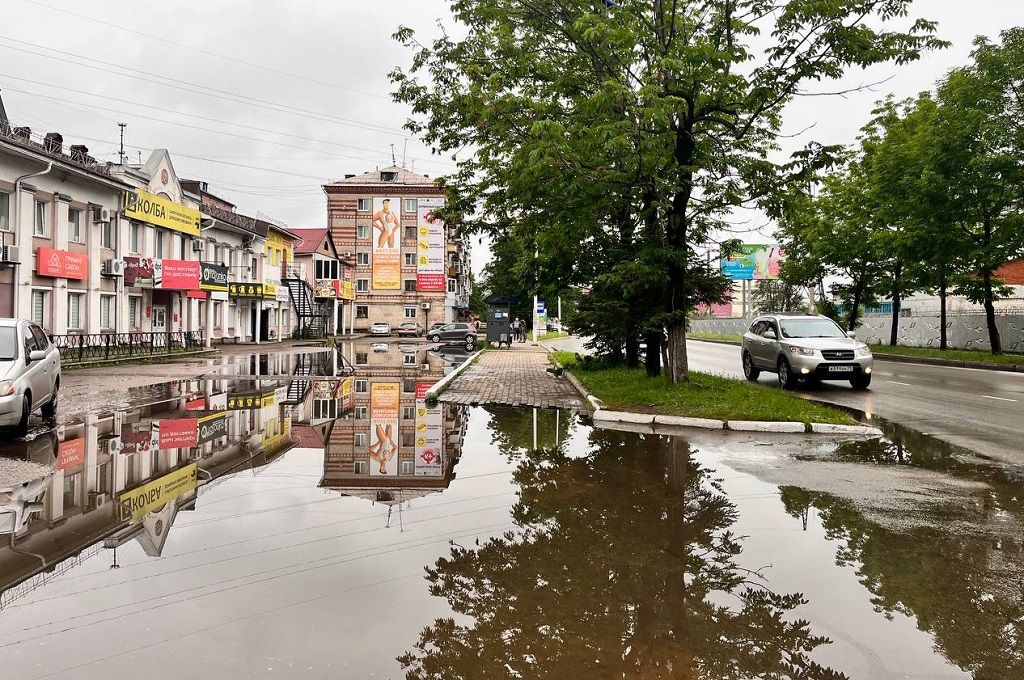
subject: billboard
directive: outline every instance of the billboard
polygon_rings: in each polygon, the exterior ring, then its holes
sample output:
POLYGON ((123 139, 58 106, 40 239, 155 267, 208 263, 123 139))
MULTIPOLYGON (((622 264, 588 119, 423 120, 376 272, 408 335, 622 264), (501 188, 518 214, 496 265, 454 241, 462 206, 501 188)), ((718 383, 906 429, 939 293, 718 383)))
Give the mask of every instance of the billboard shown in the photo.
POLYGON ((400 290, 402 286, 401 277, 401 223, 399 215, 400 200, 396 198, 373 198, 372 233, 372 257, 371 261, 372 273, 371 288, 378 290, 400 290))
POLYGON ((370 476, 397 476, 398 466, 399 415, 400 411, 399 384, 394 382, 376 382, 371 384, 370 399, 370 410, 371 444, 369 448, 370 456, 370 476))
POLYGON ((732 280, 757 280, 778 279, 781 262, 785 259, 785 253, 778 244, 742 244, 731 254, 721 257, 720 266, 722 274, 732 280))
POLYGON ((196 237, 200 236, 200 227, 201 215, 199 210, 182 205, 163 196, 155 195, 140 189, 133 189, 125 193, 123 214, 126 217, 170 229, 196 237))
POLYGON ((446 292, 445 262, 445 223, 433 216, 433 211, 443 205, 443 198, 420 198, 418 202, 417 215, 417 290, 429 292, 446 292))
POLYGON ((417 382, 415 411, 416 419, 414 476, 434 476, 439 477, 443 475, 443 407, 439 404, 428 406, 426 402, 427 391, 433 386, 434 382, 417 382))

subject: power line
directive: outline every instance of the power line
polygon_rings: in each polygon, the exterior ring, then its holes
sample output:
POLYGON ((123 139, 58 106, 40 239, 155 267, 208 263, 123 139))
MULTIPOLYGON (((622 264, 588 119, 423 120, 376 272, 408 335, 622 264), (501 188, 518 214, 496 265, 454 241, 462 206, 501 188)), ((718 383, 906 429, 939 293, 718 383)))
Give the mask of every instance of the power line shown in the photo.
POLYGON ((391 99, 379 94, 356 89, 267 66, 250 62, 223 54, 176 42, 163 37, 142 32, 136 29, 106 21, 33 0, 22 0, 27 3, 96 23, 177 47, 262 70, 353 93, 390 100, 391 99))

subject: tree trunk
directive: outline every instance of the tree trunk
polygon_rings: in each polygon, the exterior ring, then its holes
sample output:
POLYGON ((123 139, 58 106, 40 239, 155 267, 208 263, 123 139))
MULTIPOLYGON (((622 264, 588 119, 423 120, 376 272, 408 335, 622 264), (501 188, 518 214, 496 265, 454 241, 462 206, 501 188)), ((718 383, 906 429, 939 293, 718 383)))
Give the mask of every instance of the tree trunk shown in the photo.
POLYGON ((657 332, 649 332, 645 334, 646 351, 645 356, 645 364, 646 374, 651 377, 657 376, 661 374, 661 351, 663 334, 660 330, 657 332))
POLYGON ((865 283, 864 284, 865 277, 861 275, 856 278, 854 285, 851 308, 848 313, 847 318, 846 330, 851 331, 856 329, 856 324, 858 320, 859 308, 863 294, 865 283))
POLYGON ((669 363, 667 367, 669 378, 673 384, 688 381, 688 360, 685 342, 686 334, 685 323, 682 322, 669 326, 667 343, 669 363))
POLYGON ((984 287, 984 306, 992 355, 1002 355, 1002 350, 1000 338, 996 324, 994 308, 994 300, 991 271, 985 271, 982 275, 984 287))
POLYGON ((947 331, 947 280, 945 270, 941 275, 939 292, 940 300, 940 350, 948 350, 947 331))
POLYGON ((626 340, 626 354, 625 358, 627 367, 631 369, 639 368, 639 339, 635 336, 629 336, 626 340))
POLYGON ((614 365, 621 365, 624 360, 623 349, 621 345, 615 345, 610 348, 611 350, 611 360, 614 365))
POLYGON ((889 345, 893 347, 897 345, 899 323, 901 303, 901 284, 902 262, 897 261, 895 266, 892 292, 891 296, 892 300, 892 318, 889 345))

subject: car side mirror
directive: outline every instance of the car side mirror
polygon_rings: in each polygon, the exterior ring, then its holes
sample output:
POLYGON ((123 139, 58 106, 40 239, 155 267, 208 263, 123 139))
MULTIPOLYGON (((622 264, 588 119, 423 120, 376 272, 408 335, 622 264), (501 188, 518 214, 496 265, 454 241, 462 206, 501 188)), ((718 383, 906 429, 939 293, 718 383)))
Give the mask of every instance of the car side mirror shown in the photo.
POLYGON ((32 350, 28 355, 29 362, 40 361, 46 359, 47 352, 43 350, 32 350))
POLYGON ((849 338, 856 338, 856 332, 851 330, 850 331, 846 331, 846 336, 849 338))
POLYGON ((769 330, 764 331, 763 336, 764 338, 772 340, 777 340, 777 335, 775 331, 771 329, 767 329, 769 330))

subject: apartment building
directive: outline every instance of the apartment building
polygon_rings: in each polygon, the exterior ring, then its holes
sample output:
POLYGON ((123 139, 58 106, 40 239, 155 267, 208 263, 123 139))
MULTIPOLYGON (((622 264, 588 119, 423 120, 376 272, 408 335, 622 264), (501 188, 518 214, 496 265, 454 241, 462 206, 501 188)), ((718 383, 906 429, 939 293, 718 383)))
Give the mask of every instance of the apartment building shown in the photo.
POLYGON ((328 224, 341 255, 355 259, 355 300, 354 331, 366 331, 373 322, 384 321, 395 327, 406 321, 418 321, 427 327, 437 322, 448 322, 467 318, 470 283, 468 242, 455 225, 448 225, 434 216, 434 210, 444 205, 444 192, 429 177, 395 166, 358 175, 347 175, 343 180, 323 186, 327 198, 328 224))

